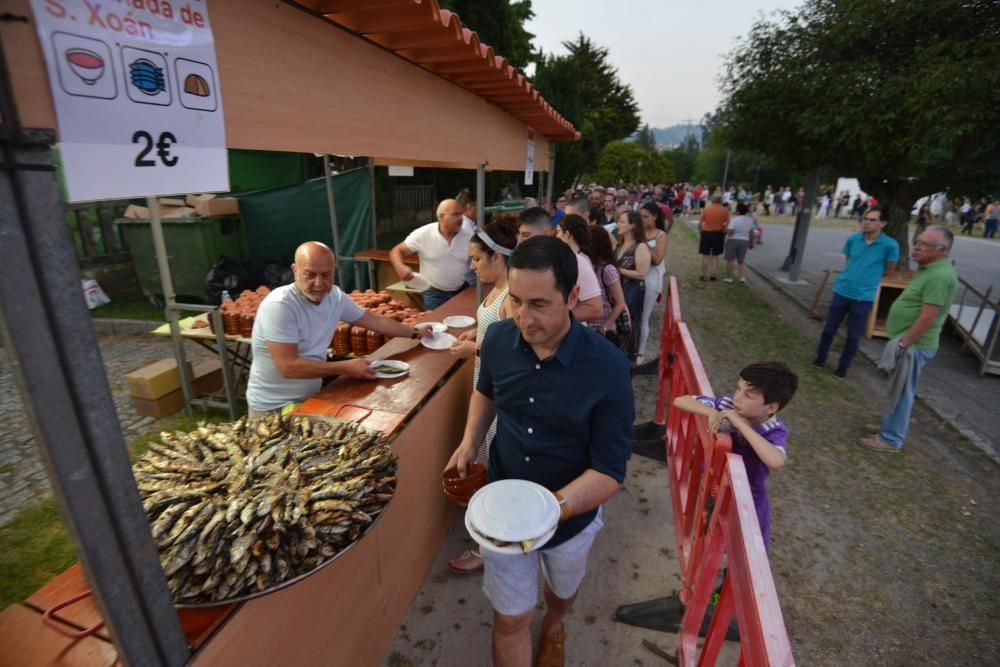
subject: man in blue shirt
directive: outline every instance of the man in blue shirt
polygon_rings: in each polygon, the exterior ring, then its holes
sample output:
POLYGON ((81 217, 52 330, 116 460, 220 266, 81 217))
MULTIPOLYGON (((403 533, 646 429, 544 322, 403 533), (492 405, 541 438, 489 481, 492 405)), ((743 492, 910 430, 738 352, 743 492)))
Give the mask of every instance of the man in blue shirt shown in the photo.
POLYGON ((627 359, 612 344, 576 321, 571 312, 577 301, 577 259, 568 245, 553 237, 537 236, 520 243, 510 259, 509 288, 514 318, 491 324, 481 345, 480 375, 472 397, 464 437, 448 464, 464 473, 493 418, 497 415, 497 434, 490 451, 489 480, 516 479, 532 480, 553 492, 560 504, 560 527, 542 549, 528 554, 502 554, 483 549, 485 568, 483 589, 495 610, 493 638, 493 665, 531 665, 531 622, 537 598, 538 572, 544 564, 546 609, 537 664, 563 665, 565 634, 563 623, 584 575, 587 555, 602 524, 600 506, 617 491, 624 478, 631 445, 634 402, 627 359))
POLYGON ((856 353, 883 274, 892 270, 899 258, 899 246, 896 240, 883 233, 885 222, 882 211, 877 205, 864 212, 861 221, 861 231, 848 238, 843 249, 847 263, 834 285, 832 299, 813 363, 815 368, 823 368, 835 335, 846 315, 847 321, 846 341, 834 376, 843 379, 856 353))

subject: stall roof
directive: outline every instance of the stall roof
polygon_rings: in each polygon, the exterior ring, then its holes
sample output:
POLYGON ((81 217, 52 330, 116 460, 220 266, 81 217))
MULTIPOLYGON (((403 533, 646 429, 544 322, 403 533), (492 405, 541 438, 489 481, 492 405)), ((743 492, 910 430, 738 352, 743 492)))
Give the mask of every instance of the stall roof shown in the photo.
POLYGON ((302 0, 297 3, 416 64, 480 96, 538 131, 549 141, 576 141, 581 134, 547 102, 523 75, 510 65, 488 45, 481 43, 477 33, 463 26, 458 15, 440 8, 436 0, 302 0))

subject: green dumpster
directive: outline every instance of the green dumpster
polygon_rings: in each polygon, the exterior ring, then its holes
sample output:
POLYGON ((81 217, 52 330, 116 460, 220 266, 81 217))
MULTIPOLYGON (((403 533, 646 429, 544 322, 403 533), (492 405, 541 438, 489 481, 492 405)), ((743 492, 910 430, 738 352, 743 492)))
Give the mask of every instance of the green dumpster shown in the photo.
MULTIPOLYGON (((161 221, 167 256, 176 296, 204 302, 206 298, 204 283, 206 274, 221 256, 225 255, 243 265, 247 260, 249 252, 243 223, 239 215, 189 218, 168 218, 161 221)), ((122 218, 115 220, 129 249, 141 287, 145 295, 157 301, 161 300, 163 292, 149 221, 122 218)))

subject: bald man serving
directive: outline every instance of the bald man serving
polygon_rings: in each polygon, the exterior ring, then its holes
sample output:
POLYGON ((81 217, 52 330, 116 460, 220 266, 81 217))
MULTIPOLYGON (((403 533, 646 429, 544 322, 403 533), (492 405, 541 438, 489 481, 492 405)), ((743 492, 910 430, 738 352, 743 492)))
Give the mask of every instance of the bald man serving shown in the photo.
POLYGON ((475 231, 463 226, 463 207, 456 199, 445 199, 438 205, 437 214, 438 221, 415 229, 403 241, 391 249, 389 258, 398 276, 405 281, 412 280, 413 272, 403 261, 404 255, 416 252, 420 260, 420 273, 431 285, 422 293, 426 311, 434 310, 454 296, 465 286, 466 275, 469 262, 468 245, 475 231))
POLYGON ((344 321, 393 337, 416 338, 430 333, 430 325, 420 324, 413 328, 363 309, 348 298, 334 285, 335 259, 329 247, 319 242, 307 242, 298 247, 292 267, 295 282, 272 291, 259 306, 252 334, 253 359, 247 389, 249 416, 253 418, 281 412, 288 405, 295 404, 316 393, 321 387, 323 376, 342 375, 362 379, 373 379, 375 375, 367 359, 327 362, 326 355, 337 323, 344 321))

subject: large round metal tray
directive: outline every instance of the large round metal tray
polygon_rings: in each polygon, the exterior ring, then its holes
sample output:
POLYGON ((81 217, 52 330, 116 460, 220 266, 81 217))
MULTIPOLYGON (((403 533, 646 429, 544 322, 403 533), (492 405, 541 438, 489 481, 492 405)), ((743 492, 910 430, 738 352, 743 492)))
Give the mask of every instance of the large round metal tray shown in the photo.
MULTIPOLYGON (((335 561, 363 540, 375 527, 388 510, 395 497, 395 489, 392 497, 386 504, 381 512, 358 537, 355 541, 327 560, 321 563, 311 570, 279 583, 260 591, 224 600, 200 603, 175 603, 174 608, 179 609, 200 609, 223 606, 240 603, 268 595, 292 586, 315 574, 335 561)), ((329 418, 319 415, 299 415, 307 418, 311 421, 333 421, 329 418)), ((356 421, 361 423, 367 415, 356 421)), ((398 467, 396 486, 398 488, 398 467)), ((349 407, 362 407, 353 405, 349 407)))

